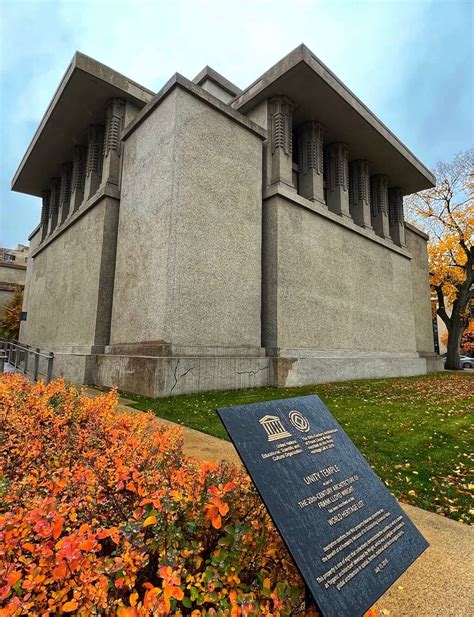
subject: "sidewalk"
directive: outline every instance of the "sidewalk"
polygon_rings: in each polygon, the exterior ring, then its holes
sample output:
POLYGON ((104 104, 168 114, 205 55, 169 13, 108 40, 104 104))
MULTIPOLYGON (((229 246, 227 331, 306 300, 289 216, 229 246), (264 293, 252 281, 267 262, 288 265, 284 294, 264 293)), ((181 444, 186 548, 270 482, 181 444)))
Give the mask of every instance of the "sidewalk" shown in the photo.
MULTIPOLYGON (((430 544, 428 549, 391 588, 379 601, 376 606, 381 617, 469 617, 474 614, 474 529, 468 526, 427 511, 409 505, 401 504, 411 519, 430 544)), ((183 426, 184 449, 187 454, 204 460, 217 461, 226 460, 241 466, 240 460, 232 444, 217 438, 183 426)), ((125 399, 119 399, 119 409, 139 413, 126 405, 132 402, 125 399)), ((87 395, 94 396, 102 393, 92 389, 86 389, 87 395)), ((174 425, 169 421, 158 418, 162 424, 174 425)))

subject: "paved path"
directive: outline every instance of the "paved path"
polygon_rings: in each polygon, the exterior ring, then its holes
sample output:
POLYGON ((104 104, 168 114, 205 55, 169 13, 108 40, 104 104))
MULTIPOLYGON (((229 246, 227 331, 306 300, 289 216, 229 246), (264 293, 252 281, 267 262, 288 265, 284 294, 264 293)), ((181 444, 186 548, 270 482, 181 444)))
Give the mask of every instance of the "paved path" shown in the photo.
MULTIPOLYGON (((391 588, 379 601, 376 606, 381 617, 474 617, 474 528, 412 506, 401 505, 430 544, 428 549, 391 588)), ((215 461, 225 460, 241 465, 240 460, 232 444, 189 428, 183 427, 184 449, 187 454, 201 459, 215 461)), ((121 398, 119 409, 137 412, 126 405, 131 402, 121 398)), ((93 396, 101 393, 88 388, 87 393, 93 396)), ((158 419, 164 424, 173 425, 173 423, 163 419, 158 419)))

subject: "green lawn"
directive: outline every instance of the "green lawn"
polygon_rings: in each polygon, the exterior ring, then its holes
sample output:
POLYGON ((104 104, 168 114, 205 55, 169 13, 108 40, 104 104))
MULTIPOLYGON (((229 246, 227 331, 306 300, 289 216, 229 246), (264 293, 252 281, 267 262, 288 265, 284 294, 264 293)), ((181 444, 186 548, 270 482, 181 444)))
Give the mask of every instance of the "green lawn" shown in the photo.
POLYGON ((393 494, 401 500, 466 523, 473 522, 472 493, 474 480, 472 476, 474 389, 474 373, 445 372, 419 377, 366 380, 290 388, 263 388, 184 395, 163 399, 150 399, 126 393, 126 397, 135 400, 134 408, 151 411, 159 416, 224 439, 227 435, 215 411, 219 407, 311 394, 318 394, 393 494))

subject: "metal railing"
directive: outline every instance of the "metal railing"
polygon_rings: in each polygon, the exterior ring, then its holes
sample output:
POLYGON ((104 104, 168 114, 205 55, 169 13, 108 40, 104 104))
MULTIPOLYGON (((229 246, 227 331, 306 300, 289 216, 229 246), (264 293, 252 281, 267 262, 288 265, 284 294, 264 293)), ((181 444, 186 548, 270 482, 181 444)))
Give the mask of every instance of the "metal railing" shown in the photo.
POLYGON ((0 372, 4 370, 4 363, 6 362, 15 370, 22 373, 36 381, 42 377, 47 384, 51 381, 52 376, 54 356, 53 352, 42 351, 40 348, 31 346, 26 344, 0 337, 0 372))

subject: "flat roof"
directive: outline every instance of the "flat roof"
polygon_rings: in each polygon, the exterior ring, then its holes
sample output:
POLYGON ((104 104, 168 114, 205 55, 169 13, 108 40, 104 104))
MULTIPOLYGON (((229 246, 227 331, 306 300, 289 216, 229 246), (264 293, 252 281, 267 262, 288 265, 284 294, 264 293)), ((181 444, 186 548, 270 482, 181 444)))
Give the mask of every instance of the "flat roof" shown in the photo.
POLYGON ((112 97, 125 98, 141 108, 153 97, 154 93, 121 74, 80 52, 76 52, 38 127, 28 148, 12 180, 12 190, 40 197, 42 192, 46 188, 50 178, 61 175, 61 167, 62 163, 72 160, 73 146, 86 143, 89 124, 104 123, 105 106, 108 99, 112 97))
POLYGON ((235 97, 241 94, 242 90, 222 75, 207 65, 194 77, 192 81, 201 87, 204 82, 208 80, 213 82, 232 96, 235 97))
POLYGON ((428 168, 369 110, 367 106, 346 87, 303 43, 272 67, 234 99, 230 105, 243 113, 247 113, 263 99, 280 94, 288 96, 295 103, 294 118, 295 129, 306 120, 317 120, 326 127, 325 143, 341 141, 348 145, 350 160, 362 158, 370 161, 372 174, 383 173, 390 177, 390 186, 399 186, 405 195, 432 187, 435 183, 435 178, 428 168))
POLYGON ((122 131, 122 140, 126 141, 131 134, 138 128, 172 91, 176 87, 181 88, 218 112, 226 116, 255 134, 262 140, 266 138, 266 130, 259 125, 250 120, 246 115, 242 114, 207 91, 200 86, 184 77, 180 73, 175 73, 163 87, 131 121, 122 131))

